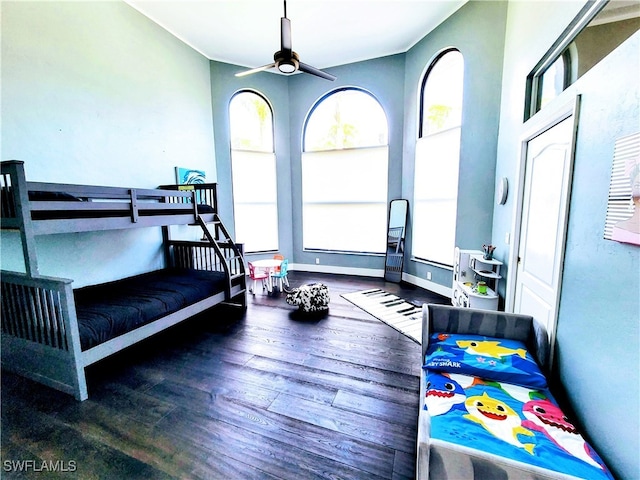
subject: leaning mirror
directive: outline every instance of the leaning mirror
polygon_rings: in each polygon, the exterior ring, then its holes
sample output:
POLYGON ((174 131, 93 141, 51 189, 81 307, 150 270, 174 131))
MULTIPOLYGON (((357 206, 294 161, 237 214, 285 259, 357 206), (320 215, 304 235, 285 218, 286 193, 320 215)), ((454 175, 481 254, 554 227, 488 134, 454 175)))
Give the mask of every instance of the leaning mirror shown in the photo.
POLYGON ((400 282, 403 268, 404 250, 404 245, 409 202, 404 199, 395 199, 390 202, 389 210, 387 242, 385 268, 385 280, 395 282, 400 282))

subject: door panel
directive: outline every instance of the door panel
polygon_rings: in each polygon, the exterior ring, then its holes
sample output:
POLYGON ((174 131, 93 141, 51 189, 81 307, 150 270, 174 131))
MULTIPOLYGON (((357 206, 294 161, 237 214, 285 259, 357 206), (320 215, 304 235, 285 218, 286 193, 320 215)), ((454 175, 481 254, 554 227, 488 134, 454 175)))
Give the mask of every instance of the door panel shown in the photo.
POLYGON ((558 121, 549 123, 549 127, 540 131, 525 142, 526 146, 525 168, 523 188, 522 211, 518 241, 518 256, 514 295, 514 312, 532 315, 548 332, 552 353, 554 343, 562 274, 570 187, 573 164, 573 146, 575 123, 575 115, 565 115, 558 121))
POLYGON ((552 328, 554 328, 552 313, 548 303, 542 298, 536 294, 536 290, 531 288, 524 282, 521 289, 519 299, 519 303, 517 306, 518 311, 523 313, 525 312, 529 315, 531 315, 543 325, 548 333, 552 328))
POLYGON ((528 195, 525 199, 525 212, 522 225, 521 260, 521 274, 531 275, 541 284, 551 290, 548 295, 552 295, 555 284, 554 273, 557 267, 556 251, 560 235, 558 221, 561 213, 562 190, 569 145, 557 143, 546 145, 547 140, 558 142, 569 125, 569 120, 565 120, 552 130, 531 141, 530 148, 543 143, 544 147, 539 151, 533 149, 534 153, 528 159, 528 166, 531 170, 527 184, 528 195), (550 138, 551 134, 560 138, 550 138))

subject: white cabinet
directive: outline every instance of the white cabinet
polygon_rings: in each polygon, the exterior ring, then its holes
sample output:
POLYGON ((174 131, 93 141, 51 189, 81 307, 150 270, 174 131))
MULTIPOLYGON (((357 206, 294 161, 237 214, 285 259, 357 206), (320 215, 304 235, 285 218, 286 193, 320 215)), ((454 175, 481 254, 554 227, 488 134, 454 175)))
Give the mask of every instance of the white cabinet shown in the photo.
POLYGON ((501 278, 500 271, 503 262, 494 259, 488 260, 483 258, 483 252, 478 250, 463 250, 456 247, 454 257, 454 269, 452 305, 457 306, 490 310, 498 310, 499 296, 496 291, 498 283, 501 278), (485 282, 487 286, 485 293, 478 291, 478 282, 485 282))

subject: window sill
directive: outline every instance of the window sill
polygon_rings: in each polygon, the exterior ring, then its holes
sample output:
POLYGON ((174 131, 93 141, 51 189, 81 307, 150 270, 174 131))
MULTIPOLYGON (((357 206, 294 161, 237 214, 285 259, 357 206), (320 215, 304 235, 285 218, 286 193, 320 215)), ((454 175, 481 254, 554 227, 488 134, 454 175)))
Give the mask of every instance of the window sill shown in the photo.
POLYGON ((453 265, 447 265, 415 257, 411 257, 410 260, 416 263, 418 263, 435 267, 445 270, 453 271, 453 265))

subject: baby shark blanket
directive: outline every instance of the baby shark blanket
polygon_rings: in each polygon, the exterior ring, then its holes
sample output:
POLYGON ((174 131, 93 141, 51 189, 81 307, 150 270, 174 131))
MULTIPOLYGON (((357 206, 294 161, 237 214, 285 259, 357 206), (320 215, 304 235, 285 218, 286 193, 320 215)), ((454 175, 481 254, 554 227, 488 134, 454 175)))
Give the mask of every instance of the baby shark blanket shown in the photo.
POLYGON ((479 450, 554 471, 587 479, 613 479, 602 461, 560 409, 548 390, 531 388, 467 375, 427 370, 424 406, 431 418, 431 437, 440 440, 479 450))

